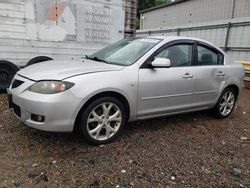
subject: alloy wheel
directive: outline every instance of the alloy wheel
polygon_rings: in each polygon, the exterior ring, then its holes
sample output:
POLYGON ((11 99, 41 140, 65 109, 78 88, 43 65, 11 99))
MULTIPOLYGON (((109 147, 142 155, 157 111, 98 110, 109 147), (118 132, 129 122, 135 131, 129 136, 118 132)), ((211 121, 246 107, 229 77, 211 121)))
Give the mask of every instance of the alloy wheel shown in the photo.
POLYGON ((232 91, 229 91, 225 92, 221 99, 219 107, 220 112, 222 116, 228 116, 226 115, 230 114, 234 107, 235 101, 235 97, 233 92, 232 91))
POLYGON ((90 113, 87 119, 87 130, 89 135, 94 139, 99 141, 103 141, 108 139, 115 135, 119 129, 122 123, 122 113, 120 108, 115 104, 111 102, 106 102, 100 104, 93 109, 90 113))

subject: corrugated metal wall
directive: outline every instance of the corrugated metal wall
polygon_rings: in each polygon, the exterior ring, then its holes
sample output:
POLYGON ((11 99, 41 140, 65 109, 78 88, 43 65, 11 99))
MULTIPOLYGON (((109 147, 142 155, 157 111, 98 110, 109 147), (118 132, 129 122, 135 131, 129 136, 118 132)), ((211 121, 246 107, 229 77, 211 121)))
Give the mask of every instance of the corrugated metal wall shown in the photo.
POLYGON ((142 10, 141 17, 141 29, 148 29, 169 27, 178 25, 187 24, 193 24, 197 23, 215 21, 229 19, 233 18, 250 17, 250 0, 186 0, 186 1, 154 10, 143 12, 142 10))
POLYGON ((212 42, 212 43, 228 52, 229 55, 234 59, 240 61, 250 61, 250 18, 233 19, 228 22, 228 20, 213 22, 208 22, 204 24, 199 24, 185 25, 173 27, 168 27, 163 29, 143 30, 137 30, 137 37, 141 37, 150 35, 152 36, 156 35, 169 36, 178 36, 176 35, 201 38, 212 42))
POLYGON ((226 51, 236 60, 250 61, 250 0, 188 0, 165 7, 144 12, 141 13, 141 22, 142 30, 137 31, 137 36, 154 35, 177 35, 195 37, 201 38, 212 42, 219 47, 223 48, 226 51))

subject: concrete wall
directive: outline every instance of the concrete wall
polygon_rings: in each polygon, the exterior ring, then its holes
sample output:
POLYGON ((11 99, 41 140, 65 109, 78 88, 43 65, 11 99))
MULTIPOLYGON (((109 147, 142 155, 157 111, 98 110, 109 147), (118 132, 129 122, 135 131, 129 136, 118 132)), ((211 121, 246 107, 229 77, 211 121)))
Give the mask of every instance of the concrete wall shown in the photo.
POLYGON ((175 27, 176 25, 201 23, 204 22, 208 22, 229 19, 233 18, 250 17, 250 0, 187 0, 180 3, 174 4, 173 5, 141 13, 141 29, 148 29, 170 27, 175 27))

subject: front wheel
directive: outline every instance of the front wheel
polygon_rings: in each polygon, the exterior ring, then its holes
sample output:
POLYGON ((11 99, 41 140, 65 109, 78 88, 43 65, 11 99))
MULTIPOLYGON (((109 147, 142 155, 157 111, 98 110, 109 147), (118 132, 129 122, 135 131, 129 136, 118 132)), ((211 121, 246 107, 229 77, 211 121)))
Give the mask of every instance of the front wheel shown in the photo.
POLYGON ((232 112, 234 108, 236 100, 236 94, 235 90, 231 88, 226 88, 222 93, 222 94, 213 110, 215 116, 219 118, 225 118, 229 116, 232 112))
POLYGON ((94 145, 105 144, 110 142, 117 138, 120 134, 126 122, 126 116, 125 112, 124 107, 120 101, 114 98, 110 97, 104 97, 96 100, 89 105, 83 113, 81 117, 80 126, 80 130, 83 135, 87 141, 94 145))

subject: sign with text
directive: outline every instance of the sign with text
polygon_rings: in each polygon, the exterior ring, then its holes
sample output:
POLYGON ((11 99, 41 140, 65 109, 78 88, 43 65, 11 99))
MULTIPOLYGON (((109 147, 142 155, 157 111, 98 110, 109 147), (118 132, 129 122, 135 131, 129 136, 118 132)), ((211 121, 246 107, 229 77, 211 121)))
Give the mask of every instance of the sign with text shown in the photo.
POLYGON ((93 42, 102 43, 109 43, 120 39, 123 35, 124 29, 124 13, 121 7, 99 3, 95 3, 91 2, 85 3, 84 2, 79 4, 76 8, 76 29, 78 34, 77 37, 77 41, 93 42), (117 18, 123 18, 123 19, 115 19, 117 18))

